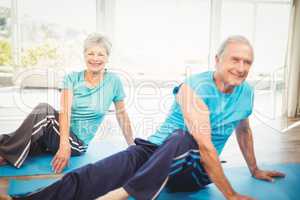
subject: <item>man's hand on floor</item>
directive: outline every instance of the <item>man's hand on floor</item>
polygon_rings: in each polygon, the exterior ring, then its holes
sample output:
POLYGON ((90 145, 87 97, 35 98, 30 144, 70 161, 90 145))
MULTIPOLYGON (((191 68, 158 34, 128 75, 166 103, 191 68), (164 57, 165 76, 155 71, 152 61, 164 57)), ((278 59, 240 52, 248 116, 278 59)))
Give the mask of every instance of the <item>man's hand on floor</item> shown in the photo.
POLYGON ((228 198, 228 200, 256 200, 248 196, 244 195, 242 195, 237 193, 233 196, 228 198))
POLYGON ((252 175, 254 178, 266 181, 273 182, 274 180, 274 178, 281 178, 285 177, 285 174, 277 171, 271 171, 256 169, 252 174, 252 175))

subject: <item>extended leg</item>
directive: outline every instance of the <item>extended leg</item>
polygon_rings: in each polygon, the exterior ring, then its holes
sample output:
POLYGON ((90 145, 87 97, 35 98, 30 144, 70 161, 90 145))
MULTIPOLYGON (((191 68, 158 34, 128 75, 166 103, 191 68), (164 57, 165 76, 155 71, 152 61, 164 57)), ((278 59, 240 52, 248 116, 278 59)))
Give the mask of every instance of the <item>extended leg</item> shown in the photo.
POLYGON ((128 149, 92 164, 87 165, 67 174, 60 180, 38 192, 26 195, 22 197, 14 197, 14 199, 31 200, 69 200, 73 199, 84 200, 94 199, 120 187, 126 183, 143 164, 149 157, 152 153, 155 147, 150 145, 148 146, 146 141, 136 140, 137 145, 129 147, 128 149), (142 145, 144 141, 146 145, 142 145))

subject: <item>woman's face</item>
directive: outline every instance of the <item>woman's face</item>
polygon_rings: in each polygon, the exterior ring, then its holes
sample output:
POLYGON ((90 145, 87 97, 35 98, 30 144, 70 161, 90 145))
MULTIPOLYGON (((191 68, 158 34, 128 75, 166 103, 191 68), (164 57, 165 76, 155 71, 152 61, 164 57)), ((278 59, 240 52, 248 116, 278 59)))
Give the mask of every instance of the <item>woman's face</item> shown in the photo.
POLYGON ((105 48, 99 45, 94 45, 86 49, 86 50, 84 54, 85 61, 87 68, 88 71, 95 72, 99 72, 103 70, 108 60, 108 56, 105 48))

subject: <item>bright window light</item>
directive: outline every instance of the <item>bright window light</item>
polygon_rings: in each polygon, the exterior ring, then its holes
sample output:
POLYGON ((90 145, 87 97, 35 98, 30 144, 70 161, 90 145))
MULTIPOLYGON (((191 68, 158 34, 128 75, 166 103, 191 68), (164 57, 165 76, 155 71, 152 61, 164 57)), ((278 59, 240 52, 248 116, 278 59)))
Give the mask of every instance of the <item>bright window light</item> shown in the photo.
POLYGON ((199 71, 207 69, 209 49, 210 11, 210 5, 209 1, 203 0, 166 0, 162 1, 156 0, 116 0, 114 35, 114 47, 115 55, 113 60, 114 66, 124 69, 135 74, 160 75, 156 77, 170 77, 175 78, 186 73, 187 67, 194 71, 199 71))
MULTIPOLYGON (((8 66, 12 64, 12 53, 11 34, 12 36, 11 30, 12 32, 11 25, 11 15, 12 15, 11 11, 11 7, 10 0, 1 0, 0 3, 0 72, 7 70, 8 66)), ((1 85, 1 80, 0 82, 0 87, 1 85)))
POLYGON ((64 68, 69 67, 74 68, 78 68, 82 67, 82 43, 87 34, 96 31, 96 4, 95 0, 89 1, 79 0, 75 1, 69 0, 45 0, 41 1, 31 0, 23 0, 19 2, 21 25, 21 45, 22 49, 21 56, 21 65, 25 67, 33 67, 37 66, 48 67, 57 67, 64 68))

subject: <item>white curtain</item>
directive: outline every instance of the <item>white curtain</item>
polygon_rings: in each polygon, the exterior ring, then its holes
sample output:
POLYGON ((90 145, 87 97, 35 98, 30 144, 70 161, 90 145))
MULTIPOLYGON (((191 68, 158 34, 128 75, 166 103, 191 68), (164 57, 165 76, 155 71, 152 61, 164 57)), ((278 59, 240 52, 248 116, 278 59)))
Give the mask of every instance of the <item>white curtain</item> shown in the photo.
POLYGON ((292 4, 290 29, 289 34, 289 44, 287 56, 287 75, 286 80, 287 84, 287 102, 286 106, 287 116, 291 118, 299 117, 300 109, 300 0, 294 0, 292 4))

